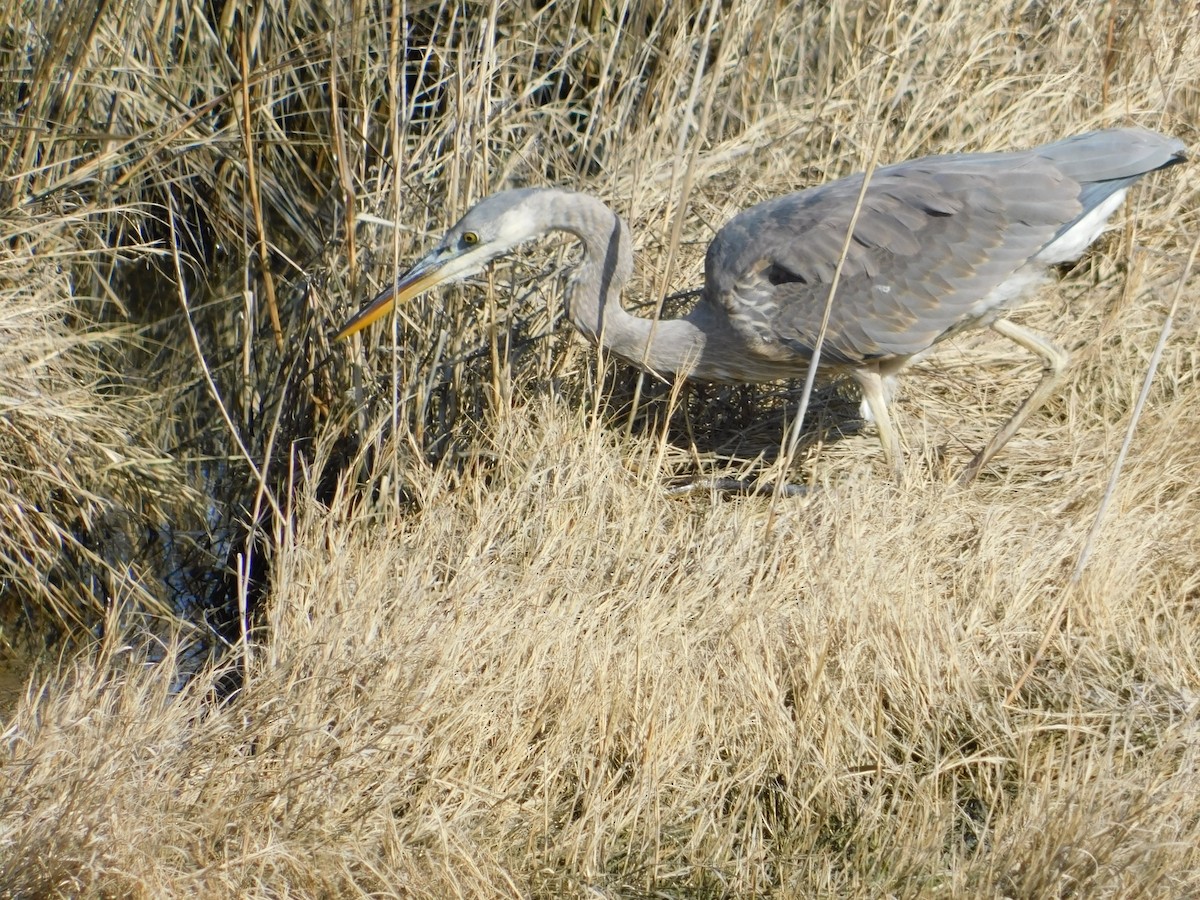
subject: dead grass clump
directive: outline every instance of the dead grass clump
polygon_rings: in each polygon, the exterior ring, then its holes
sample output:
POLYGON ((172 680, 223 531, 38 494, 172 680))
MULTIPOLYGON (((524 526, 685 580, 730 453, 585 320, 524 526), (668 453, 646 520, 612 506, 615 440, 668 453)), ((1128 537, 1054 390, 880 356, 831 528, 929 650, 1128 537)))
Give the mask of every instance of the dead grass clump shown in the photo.
MULTIPOLYGON (((653 478, 630 474, 630 459, 652 472, 654 446, 614 441, 605 429, 544 400, 492 423, 497 459, 488 489, 439 490, 420 515, 400 517, 385 496, 373 508, 344 494, 329 508, 307 501, 280 549, 264 643, 253 653, 240 694, 207 710, 199 685, 168 699, 161 672, 100 655, 11 721, 11 806, 51 812, 8 833, 27 847, 48 846, 56 877, 87 891, 270 893, 282 883, 303 894, 400 890, 410 894, 761 893, 1033 894, 1074 888, 1117 896, 1140 887, 1153 896, 1194 889, 1196 696, 1193 622, 1167 632, 1157 624, 1179 612, 1174 587, 1146 585, 1142 561, 1085 584, 1083 602, 1014 705, 1004 704, 1056 602, 1055 557, 1068 562, 1088 522, 1012 498, 991 503, 987 521, 939 490, 917 501, 872 478, 829 490, 774 517, 761 501, 663 503, 653 478), (58 821, 54 845, 35 836, 58 821)), ((1137 503, 1122 514, 1131 529, 1194 507, 1194 497, 1166 507, 1137 503)), ((50 884, 50 870, 13 867, 3 874, 33 888, 50 884)))
POLYGON ((8 237, 0 256, 0 292, 5 310, 0 329, 0 552, 7 578, 2 602, 6 641, 19 641, 19 619, 68 637, 72 629, 92 627, 110 602, 136 603, 161 615, 170 609, 136 557, 148 527, 173 517, 170 512, 188 496, 171 461, 144 438, 146 422, 154 416, 152 393, 124 384, 115 364, 130 338, 129 330, 97 324, 89 301, 80 301, 72 285, 72 266, 87 267, 88 257, 69 237, 69 231, 88 228, 87 220, 61 215, 32 216, 10 213, 5 219, 8 237))

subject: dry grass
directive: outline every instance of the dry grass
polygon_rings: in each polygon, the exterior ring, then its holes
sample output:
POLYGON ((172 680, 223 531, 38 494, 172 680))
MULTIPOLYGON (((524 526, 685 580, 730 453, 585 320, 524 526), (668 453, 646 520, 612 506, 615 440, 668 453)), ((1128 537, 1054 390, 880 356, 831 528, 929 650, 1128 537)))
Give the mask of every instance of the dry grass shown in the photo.
POLYGON ((534 250, 477 284, 426 298, 355 348, 327 345, 331 328, 480 194, 515 183, 565 183, 603 195, 632 222, 640 253, 631 302, 699 283, 704 244, 724 218, 756 199, 858 170, 881 139, 884 162, 933 151, 1023 146, 1103 125, 1137 122, 1195 141, 1200 109, 1200 22, 1187 4, 1016 3, 982 12, 967 3, 793 5, 600 3, 411 8, 261 3, 249 29, 238 4, 126 3, 52 16, 40 5, 7 3, 0 38, 6 101, 0 371, 0 539, 7 666, 35 657, 18 696, 0 700, 0 883, 11 896, 1186 896, 1200 890, 1200 466, 1196 278, 1189 281, 1114 496, 1080 579, 1072 582, 1197 226, 1193 168, 1179 167, 1138 187, 1104 244, 1018 315, 1074 351, 1070 382, 967 490, 951 479, 1036 376, 1036 364, 983 333, 942 348, 906 380, 896 414, 909 455, 903 487, 891 485, 871 431, 838 436, 848 404, 830 390, 795 477, 822 487, 803 500, 667 495, 663 487, 696 474, 768 475, 797 392, 786 388, 704 388, 682 396, 636 381, 559 325, 557 280, 560 251, 534 250), (210 566, 204 588, 181 589, 174 573, 184 543, 210 566), (223 661, 202 667, 195 648, 225 643, 223 661))

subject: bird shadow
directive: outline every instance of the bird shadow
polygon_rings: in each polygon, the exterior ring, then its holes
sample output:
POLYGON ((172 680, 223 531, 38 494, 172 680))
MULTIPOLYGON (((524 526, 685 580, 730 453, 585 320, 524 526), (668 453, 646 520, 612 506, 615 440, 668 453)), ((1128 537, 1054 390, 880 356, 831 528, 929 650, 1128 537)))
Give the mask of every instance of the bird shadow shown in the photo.
MULTIPOLYGON (((692 383, 677 385, 632 371, 610 371, 604 385, 607 403, 605 413, 608 426, 628 428, 630 433, 645 438, 663 439, 680 453, 679 478, 711 477, 734 473, 744 476, 773 466, 785 452, 787 436, 800 406, 803 382, 732 385, 692 383)), ((812 393, 792 465, 796 469, 819 448, 827 447, 860 433, 866 424, 861 416, 858 395, 844 379, 817 384, 812 393)))

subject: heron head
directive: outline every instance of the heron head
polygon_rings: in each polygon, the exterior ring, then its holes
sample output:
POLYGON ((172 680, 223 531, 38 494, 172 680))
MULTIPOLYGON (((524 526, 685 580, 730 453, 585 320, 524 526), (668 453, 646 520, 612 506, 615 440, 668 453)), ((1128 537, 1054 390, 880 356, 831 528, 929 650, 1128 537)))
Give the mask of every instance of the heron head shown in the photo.
POLYGON ((497 193, 482 200, 470 209, 445 235, 440 242, 392 285, 383 290, 339 329, 334 339, 345 338, 365 328, 396 306, 436 286, 461 280, 480 271, 491 261, 507 253, 520 244, 544 233, 546 228, 544 217, 539 215, 539 196, 545 192, 534 189, 519 189, 497 193))

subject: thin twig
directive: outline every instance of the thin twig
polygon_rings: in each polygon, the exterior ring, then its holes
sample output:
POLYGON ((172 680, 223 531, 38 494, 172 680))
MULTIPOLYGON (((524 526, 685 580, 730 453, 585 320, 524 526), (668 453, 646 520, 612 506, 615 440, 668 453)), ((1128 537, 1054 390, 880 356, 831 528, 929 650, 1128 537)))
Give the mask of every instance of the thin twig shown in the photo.
MULTIPOLYGON (((780 475, 776 482, 779 486, 772 499, 777 500, 784 494, 782 486, 785 482, 785 475, 791 468, 812 394, 837 290, 859 215, 881 151, 883 139, 888 129, 880 126, 864 172, 862 185, 846 230, 843 243, 826 298, 822 320, 813 346, 797 413, 787 436, 786 450, 783 455, 780 475)), ((775 510, 773 501, 766 529, 771 532, 775 510)))
POLYGON ((206 361, 190 311, 183 273, 175 224, 177 213, 172 198, 167 219, 171 240, 171 256, 174 268, 178 297, 191 342, 210 393, 241 455, 251 469, 265 498, 277 516, 282 517, 282 509, 267 485, 264 474, 255 462, 244 442, 224 402, 206 361))
POLYGON ((241 99, 242 115, 239 120, 242 127, 246 169, 246 181, 253 211, 258 244, 259 266, 272 329, 277 348, 282 351, 284 347, 280 317, 277 306, 273 278, 270 268, 270 250, 262 208, 252 128, 252 101, 249 55, 245 19, 240 30, 241 99))
MULTIPOLYGON (((639 406, 649 356, 665 304, 665 288, 682 236, 682 227, 699 153, 707 130, 713 104, 720 87, 720 77, 713 77, 701 108, 699 120, 692 120, 690 113, 695 107, 706 69, 705 64, 711 39, 717 28, 720 4, 711 4, 705 26, 703 40, 697 55, 690 94, 685 108, 687 112, 680 124, 675 159, 678 164, 690 134, 694 135, 690 153, 681 173, 677 164, 673 173, 680 177, 678 194, 679 200, 672 226, 663 267, 663 283, 656 291, 659 297, 652 320, 650 333, 643 354, 626 425, 626 434, 631 433, 639 406)), ((718 76, 725 64, 732 42, 721 41, 713 67, 718 76)))
POLYGON ((1110 475, 1105 493, 1101 500, 1088 533, 1078 555, 1074 570, 1050 619, 1040 642, 1030 661, 1005 698, 1005 705, 1011 704, 1022 689, 1035 668, 1040 662, 1053 637, 1058 631, 1071 599, 1085 569, 1113 496, 1139 420, 1151 387, 1156 370, 1169 335, 1182 293, 1200 249, 1200 234, 1192 246, 1182 274, 1177 282, 1169 309, 1161 327, 1157 341, 1146 370, 1140 392, 1128 424, 1122 445, 1110 475))

